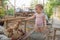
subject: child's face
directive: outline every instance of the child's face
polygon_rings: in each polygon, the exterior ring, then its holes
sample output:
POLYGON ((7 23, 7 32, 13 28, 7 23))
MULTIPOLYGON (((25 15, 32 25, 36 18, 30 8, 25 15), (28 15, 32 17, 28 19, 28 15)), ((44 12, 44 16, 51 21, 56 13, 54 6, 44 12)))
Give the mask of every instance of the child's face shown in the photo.
POLYGON ((40 14, 42 12, 42 8, 38 6, 36 6, 35 9, 38 14, 40 14))

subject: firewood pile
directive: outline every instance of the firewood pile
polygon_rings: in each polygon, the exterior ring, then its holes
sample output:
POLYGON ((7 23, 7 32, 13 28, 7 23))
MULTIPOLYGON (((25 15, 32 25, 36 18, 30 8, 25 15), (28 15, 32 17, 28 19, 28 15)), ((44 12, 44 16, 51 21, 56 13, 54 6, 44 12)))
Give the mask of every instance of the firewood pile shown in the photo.
POLYGON ((33 15, 35 13, 33 12, 23 12, 19 13, 15 13, 15 16, 27 17, 29 17, 33 15))
POLYGON ((9 23, 8 28, 5 29, 4 34, 8 37, 13 39, 11 40, 17 40, 17 39, 22 37, 25 33, 23 31, 20 27, 19 25, 21 22, 22 21, 19 20, 15 21, 12 23, 13 22, 9 23))
MULTIPOLYGON (((22 19, 26 18, 24 17, 17 17, 9 16, 5 16, 5 18, 0 20, 1 21, 7 22, 6 29, 5 27, 4 33, 8 38, 12 38, 12 40, 15 40, 20 39, 24 37, 25 37, 25 31, 27 32, 28 29, 30 32, 31 29, 30 28, 26 28, 26 30, 25 29, 25 23, 22 19), (22 26, 23 24, 24 28, 22 28, 21 24, 22 26)), ((29 23, 28 21, 26 26, 30 23, 31 25, 30 21, 29 23)), ((32 24, 33 24, 33 23, 32 22, 32 24)))

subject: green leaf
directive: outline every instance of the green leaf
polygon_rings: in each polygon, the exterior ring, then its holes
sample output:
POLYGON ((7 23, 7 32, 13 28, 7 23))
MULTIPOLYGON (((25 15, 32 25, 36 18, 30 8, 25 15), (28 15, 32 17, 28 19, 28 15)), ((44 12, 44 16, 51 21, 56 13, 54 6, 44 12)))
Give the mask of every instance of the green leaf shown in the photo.
POLYGON ((0 16, 4 17, 3 16, 5 15, 4 8, 0 8, 0 16))

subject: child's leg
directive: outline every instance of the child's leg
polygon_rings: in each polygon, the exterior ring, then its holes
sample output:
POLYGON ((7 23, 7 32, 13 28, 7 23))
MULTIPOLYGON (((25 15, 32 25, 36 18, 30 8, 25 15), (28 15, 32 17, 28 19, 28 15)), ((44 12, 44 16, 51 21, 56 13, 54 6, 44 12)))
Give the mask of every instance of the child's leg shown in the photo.
POLYGON ((35 26, 35 28, 34 28, 36 32, 42 32, 43 31, 42 27, 39 27, 35 26))
POLYGON ((43 32, 47 30, 47 27, 38 27, 38 30, 40 30, 40 32, 43 32))
POLYGON ((35 26, 35 28, 34 28, 36 32, 42 32, 46 29, 43 27, 41 27, 35 26))
POLYGON ((43 32, 44 28, 43 27, 39 27, 38 30, 41 32, 43 32))
POLYGON ((39 30, 37 26, 34 27, 35 32, 39 32, 39 30))

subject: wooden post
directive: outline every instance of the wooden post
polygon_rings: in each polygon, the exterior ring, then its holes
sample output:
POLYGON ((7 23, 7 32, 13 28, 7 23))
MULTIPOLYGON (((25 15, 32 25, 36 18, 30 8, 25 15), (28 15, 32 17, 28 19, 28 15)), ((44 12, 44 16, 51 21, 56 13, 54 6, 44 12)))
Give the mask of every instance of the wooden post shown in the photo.
POLYGON ((8 25, 6 20, 5 22, 4 20, 4 27, 7 28, 7 24, 8 25))
POLYGON ((25 32, 26 34, 26 25, 27 21, 25 21, 25 30, 24 28, 25 32))
POLYGON ((54 29, 54 33, 53 40, 55 40, 56 33, 56 29, 54 29))
POLYGON ((55 40, 56 36, 57 36, 56 31, 60 31, 60 28, 54 28, 54 33, 53 40, 55 40))
POLYGON ((16 4, 16 0, 14 0, 14 18, 15 16, 16 11, 15 13, 16 4))

